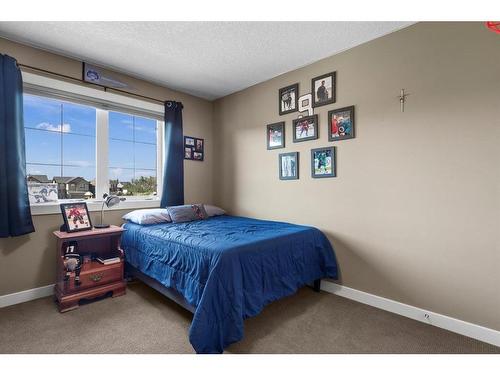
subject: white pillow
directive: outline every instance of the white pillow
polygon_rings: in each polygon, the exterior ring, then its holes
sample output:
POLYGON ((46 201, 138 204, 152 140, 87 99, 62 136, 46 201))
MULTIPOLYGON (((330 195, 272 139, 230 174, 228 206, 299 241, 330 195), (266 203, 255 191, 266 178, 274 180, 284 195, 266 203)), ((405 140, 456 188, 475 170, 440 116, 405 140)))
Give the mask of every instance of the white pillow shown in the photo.
POLYGON ((226 212, 222 209, 216 206, 204 204, 205 210, 208 216, 215 216, 224 215, 226 212))
POLYGON ((171 219, 166 208, 155 208, 153 209, 145 209, 135 210, 130 212, 126 214, 122 217, 124 219, 140 225, 151 224, 156 224, 168 222, 171 222, 171 219))

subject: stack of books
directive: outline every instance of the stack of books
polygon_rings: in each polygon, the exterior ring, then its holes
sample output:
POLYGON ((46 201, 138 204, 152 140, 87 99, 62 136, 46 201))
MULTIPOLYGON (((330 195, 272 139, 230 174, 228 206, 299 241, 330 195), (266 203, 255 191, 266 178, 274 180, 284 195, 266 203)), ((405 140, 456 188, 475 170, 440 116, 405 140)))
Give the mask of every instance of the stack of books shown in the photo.
POLYGON ((97 261, 105 265, 116 264, 114 263, 119 263, 121 262, 121 258, 120 257, 104 258, 99 257, 95 259, 97 260, 97 261))

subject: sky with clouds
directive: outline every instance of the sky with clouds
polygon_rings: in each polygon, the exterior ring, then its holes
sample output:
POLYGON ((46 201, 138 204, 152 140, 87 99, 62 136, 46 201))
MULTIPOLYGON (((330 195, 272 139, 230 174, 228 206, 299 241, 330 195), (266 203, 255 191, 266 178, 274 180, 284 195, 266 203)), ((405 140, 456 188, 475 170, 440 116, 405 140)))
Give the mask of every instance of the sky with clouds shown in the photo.
MULTIPOLYGON (((95 179, 95 160, 96 110, 91 107, 25 94, 24 99, 24 116, 25 128, 27 173, 47 175, 50 180, 53 176, 81 177, 90 180, 95 179)), ((115 112, 109 112, 109 177, 125 182, 140 176, 156 176, 156 121, 151 119, 143 118, 115 112)))

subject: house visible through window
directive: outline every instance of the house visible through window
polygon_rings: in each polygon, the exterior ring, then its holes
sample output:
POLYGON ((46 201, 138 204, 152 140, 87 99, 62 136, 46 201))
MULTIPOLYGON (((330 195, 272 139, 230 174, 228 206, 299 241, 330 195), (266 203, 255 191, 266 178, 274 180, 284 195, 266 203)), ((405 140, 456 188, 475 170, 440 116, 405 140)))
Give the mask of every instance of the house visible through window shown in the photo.
MULTIPOLYGON (((96 197, 96 175, 105 180, 110 193, 126 196, 154 196, 157 191, 157 120, 118 112, 108 111, 81 104, 36 95, 24 94, 24 113, 27 178, 31 204, 49 203, 64 199, 90 199, 96 197), (107 142, 108 156, 107 163, 96 159, 101 153, 95 148, 107 142), (107 127, 108 139, 99 141, 98 126, 107 127), (97 117, 99 111, 106 113, 105 120, 98 122, 97 117), (102 172, 97 173, 100 167, 102 172)), ((99 186, 107 186, 100 182, 99 186)))

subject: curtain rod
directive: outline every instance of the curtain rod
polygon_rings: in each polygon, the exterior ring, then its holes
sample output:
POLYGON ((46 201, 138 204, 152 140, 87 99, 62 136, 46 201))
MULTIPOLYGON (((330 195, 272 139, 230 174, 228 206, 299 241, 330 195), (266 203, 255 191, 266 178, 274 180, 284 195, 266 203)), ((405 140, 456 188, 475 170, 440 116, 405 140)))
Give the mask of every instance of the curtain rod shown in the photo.
POLYGON ((39 68, 24 64, 19 63, 17 64, 21 69, 23 68, 37 71, 52 75, 58 76, 67 79, 88 85, 97 86, 103 88, 106 93, 109 89, 110 90, 122 93, 130 96, 134 96, 163 104, 166 102, 161 100, 147 96, 139 94, 132 93, 125 90, 109 87, 99 84, 91 82, 84 81, 83 79, 76 78, 66 75, 39 68))

